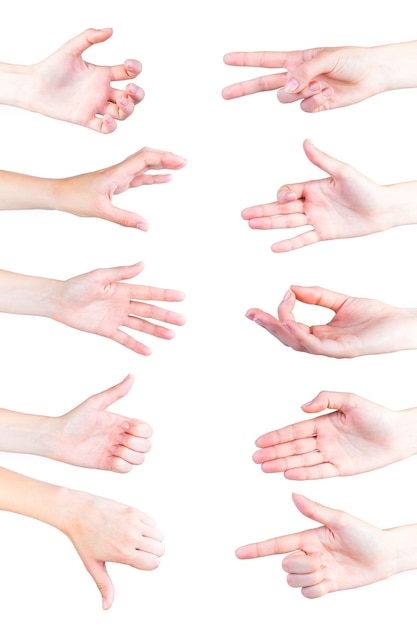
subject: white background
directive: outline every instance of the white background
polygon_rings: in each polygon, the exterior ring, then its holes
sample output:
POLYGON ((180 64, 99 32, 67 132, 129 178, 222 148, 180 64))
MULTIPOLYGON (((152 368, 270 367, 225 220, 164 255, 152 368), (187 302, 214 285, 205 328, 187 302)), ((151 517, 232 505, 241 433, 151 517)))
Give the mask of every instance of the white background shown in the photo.
MULTIPOLYGON (((269 247, 285 233, 251 231, 239 215, 244 207, 273 200, 280 185, 325 176, 305 158, 301 145, 306 136, 331 155, 348 162, 380 184, 417 179, 415 154, 417 89, 381 95, 353 107, 314 115, 304 114, 297 105, 280 105, 273 91, 226 103, 220 96, 223 86, 260 74, 259 70, 224 66, 224 53, 236 50, 286 50, 329 45, 371 45, 415 39, 415 21, 412 0, 369 2, 233 0, 207 4, 188 0, 118 3, 94 0, 82 3, 19 0, 9 3, 0 23, 0 60, 26 64, 41 60, 85 28, 113 26, 113 38, 85 52, 84 59, 100 64, 122 63, 128 57, 141 59, 144 71, 137 81, 147 94, 132 116, 108 136, 11 107, 0 106, 1 133, 0 168, 42 176, 64 177, 113 165, 144 146, 175 151, 190 160, 168 185, 131 190, 117 198, 118 205, 139 212, 151 223, 149 234, 55 212, 4 212, 0 217, 0 266, 11 271, 64 279, 93 269, 146 261, 139 283, 185 290, 187 300, 172 307, 188 317, 171 342, 146 337, 154 355, 143 358, 101 337, 85 334, 45 319, 0 316, 0 405, 9 409, 58 416, 132 372, 136 381, 131 393, 114 407, 118 412, 148 421, 154 427, 153 447, 144 465, 125 476, 81 469, 35 457, 1 454, 1 464, 31 476, 126 502, 154 517, 165 534, 166 553, 158 570, 149 573, 110 563, 108 568, 117 590, 113 609, 103 613, 99 593, 68 539, 53 528, 17 515, 0 513, 0 621, 6 626, 35 622, 49 625, 120 625, 123 620, 143 626, 278 623, 285 619, 314 626, 360 623, 370 615, 373 623, 414 623, 416 572, 409 572, 369 587, 337 593, 311 602, 286 585, 280 557, 242 562, 233 556, 238 545, 313 527, 295 508, 290 497, 293 490, 381 527, 417 522, 415 499, 416 460, 412 459, 377 472, 351 478, 295 483, 278 474, 266 475, 251 461, 256 436, 305 417, 299 407, 323 389, 354 392, 394 409, 416 406, 415 351, 340 361, 293 352, 244 317, 247 308, 258 307, 273 313, 290 284, 319 285, 351 295, 371 297, 400 306, 415 306, 416 227, 407 227, 361 239, 323 243, 284 255, 273 254, 269 247)), ((296 309, 304 321, 329 319, 327 312, 296 309)))

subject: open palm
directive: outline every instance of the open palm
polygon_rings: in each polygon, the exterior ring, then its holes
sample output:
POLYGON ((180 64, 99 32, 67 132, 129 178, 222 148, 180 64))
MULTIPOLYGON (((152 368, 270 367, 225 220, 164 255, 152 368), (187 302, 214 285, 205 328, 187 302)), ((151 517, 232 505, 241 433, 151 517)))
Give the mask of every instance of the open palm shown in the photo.
POLYGON ((409 349, 415 349, 417 345, 417 322, 415 310, 398 308, 370 299, 352 297, 318 287, 308 287, 292 286, 285 296, 278 308, 278 319, 258 309, 250 309, 247 313, 247 317, 263 327, 285 345, 298 351, 338 358, 350 358, 355 356, 386 353, 409 349), (335 314, 328 324, 309 326, 294 320, 293 309, 297 300, 306 303, 331 309, 335 314))
POLYGON ((413 451, 409 441, 412 430, 404 427, 408 413, 396 413, 354 394, 322 391, 313 400, 302 407, 305 412, 313 413, 327 409, 337 409, 330 413, 290 425, 263 435, 257 439, 256 444, 260 449, 255 452, 253 460, 260 465, 265 473, 284 472, 285 478, 298 480, 313 479, 353 475, 374 470, 390 464, 408 456, 413 451))

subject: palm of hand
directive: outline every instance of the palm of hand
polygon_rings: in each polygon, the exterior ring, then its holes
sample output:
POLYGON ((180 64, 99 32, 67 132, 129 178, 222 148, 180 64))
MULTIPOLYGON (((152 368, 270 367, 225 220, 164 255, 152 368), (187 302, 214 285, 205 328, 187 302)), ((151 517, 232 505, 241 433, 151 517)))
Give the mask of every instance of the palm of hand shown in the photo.
POLYGON ((314 80, 320 83, 322 88, 329 87, 334 91, 329 102, 331 108, 348 106, 364 100, 374 93, 370 87, 373 83, 373 77, 369 76, 366 68, 363 62, 363 55, 360 48, 351 47, 346 50, 338 48, 330 49, 317 49, 315 52, 317 56, 330 57, 326 59, 326 64, 330 65, 331 69, 326 72, 315 77, 314 80))
POLYGON ((124 438, 124 429, 122 425, 123 421, 120 416, 107 411, 99 410, 93 407, 81 406, 61 418, 63 423, 59 448, 59 460, 63 462, 81 467, 108 470, 113 469, 115 447, 123 444, 124 438))
POLYGON ((107 281, 103 282, 94 272, 82 277, 78 277, 67 282, 68 287, 65 302, 59 318, 62 322, 79 330, 97 334, 113 339, 119 327, 127 324, 129 315, 130 299, 130 288, 128 284, 107 281))
POLYGON ((72 55, 60 50, 36 66, 38 70, 38 78, 41 88, 35 108, 41 113, 47 116, 81 125, 88 126, 91 120, 98 114, 104 114, 108 108, 112 90, 110 86, 111 76, 110 68, 102 66, 97 66, 87 63, 79 56, 72 55), (52 99, 50 93, 55 94, 52 99))
POLYGON ((383 467, 397 460, 395 449, 395 431, 393 427, 393 417, 381 407, 377 407, 368 401, 364 406, 362 399, 361 405, 344 412, 340 410, 325 416, 316 418, 316 443, 317 449, 322 458, 322 463, 329 464, 332 469, 331 474, 326 475, 348 476, 370 471, 383 467))
POLYGON ((340 307, 331 321, 325 325, 317 325, 310 328, 304 325, 305 330, 319 340, 326 353, 347 357, 383 353, 401 349, 401 344, 396 337, 398 333, 398 318, 393 307, 374 300, 348 297, 340 307))
POLYGON ((303 211, 306 217, 307 223, 313 226, 319 240, 326 240, 356 237, 371 234, 381 230, 378 221, 379 213, 371 207, 378 206, 373 193, 375 185, 363 176, 349 167, 344 176, 338 179, 328 178, 306 183, 303 192, 303 211))
MULTIPOLYGON (((340 512, 340 524, 335 524, 324 526, 304 532, 300 549, 309 554, 319 556, 321 567, 325 569, 324 575, 327 582, 329 592, 351 589, 373 583, 385 577, 386 565, 383 550, 383 531, 353 517, 346 513, 340 512)), ((290 555, 284 559, 288 562, 290 555)))

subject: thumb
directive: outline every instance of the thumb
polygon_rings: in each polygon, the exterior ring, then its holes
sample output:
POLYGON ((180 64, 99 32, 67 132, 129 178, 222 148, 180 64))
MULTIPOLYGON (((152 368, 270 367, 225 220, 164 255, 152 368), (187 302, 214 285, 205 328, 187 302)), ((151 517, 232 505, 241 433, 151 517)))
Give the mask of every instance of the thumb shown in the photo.
POLYGON ((144 268, 144 262, 139 262, 132 265, 103 269, 99 271, 103 274, 102 278, 106 280, 106 282, 117 282, 133 278, 140 274, 144 268))
POLYGON ((307 52, 313 53, 312 59, 301 64, 293 73, 289 74, 284 90, 290 93, 298 93, 308 86, 314 79, 323 74, 327 74, 334 70, 337 59, 334 55, 327 50, 314 49, 307 52))
POLYGON ((102 596, 102 608, 106 610, 110 609, 113 603, 114 597, 114 589, 113 584, 107 572, 106 566, 105 562, 99 561, 92 561, 91 563, 85 564, 88 572, 89 572, 96 584, 102 596))
POLYGON ((321 391, 317 396, 310 401, 306 403, 301 406, 302 410, 307 413, 314 413, 328 409, 335 409, 337 410, 341 408, 342 404, 341 396, 344 395, 338 392, 321 391))
POLYGON ((90 397, 87 402, 89 404, 93 404, 96 409, 100 410, 104 410, 121 398, 127 395, 133 385, 134 379, 133 375, 129 374, 124 379, 124 380, 108 389, 90 397))
POLYGON ((83 52, 96 43, 100 43, 106 40, 111 36, 113 32, 112 28, 96 29, 90 28, 70 40, 63 45, 61 49, 70 54, 77 56, 81 55, 83 52))
POLYGON ((346 164, 337 160, 324 152, 315 147, 315 146, 308 138, 303 142, 303 147, 306 155, 310 162, 328 174, 333 177, 337 177, 338 173, 342 166, 346 168, 346 164))
POLYGON ((149 230, 149 224, 144 218, 133 212, 128 211, 124 209, 119 208, 112 204, 110 206, 110 210, 106 215, 102 215, 103 219, 107 219, 109 221, 120 225, 126 227, 136 228, 145 232, 149 230))
POLYGON ((332 509, 313 501, 299 494, 294 493, 292 496, 294 503, 300 512, 305 516, 326 526, 331 526, 340 516, 340 512, 334 509, 332 509))

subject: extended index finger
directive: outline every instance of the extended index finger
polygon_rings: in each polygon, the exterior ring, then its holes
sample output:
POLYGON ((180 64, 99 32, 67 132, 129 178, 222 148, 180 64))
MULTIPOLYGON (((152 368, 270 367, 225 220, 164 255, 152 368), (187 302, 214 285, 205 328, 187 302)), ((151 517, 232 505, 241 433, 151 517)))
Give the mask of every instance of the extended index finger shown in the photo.
POLYGON ((186 165, 187 159, 172 152, 164 151, 145 147, 128 157, 120 164, 127 168, 131 175, 138 174, 142 174, 150 169, 154 170, 161 169, 180 169, 186 165))
POLYGON ((257 558, 260 557, 288 553, 300 549, 301 545, 301 537, 302 533, 295 533, 293 534, 287 535, 259 542, 246 545, 241 547, 236 550, 236 556, 241 559, 257 558))
POLYGON ((256 51, 254 52, 234 52, 225 54, 223 59, 225 64, 229 65, 238 66, 273 68, 285 68, 288 56, 288 53, 284 52, 268 51, 256 51))
POLYGON ((223 99, 230 99, 248 95, 260 92, 278 89, 285 85, 287 79, 287 75, 286 71, 281 73, 268 75, 233 84, 224 88, 222 92, 223 99))

